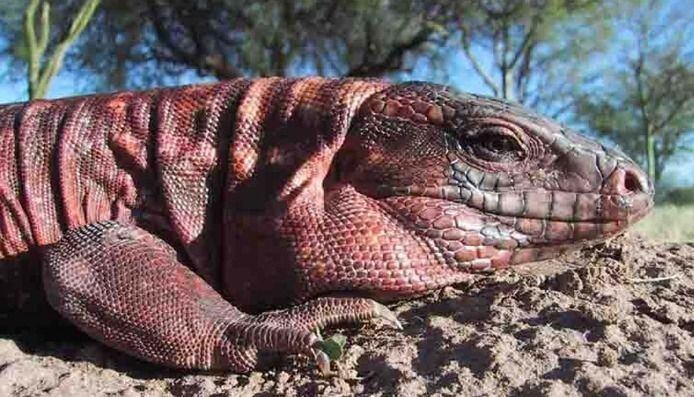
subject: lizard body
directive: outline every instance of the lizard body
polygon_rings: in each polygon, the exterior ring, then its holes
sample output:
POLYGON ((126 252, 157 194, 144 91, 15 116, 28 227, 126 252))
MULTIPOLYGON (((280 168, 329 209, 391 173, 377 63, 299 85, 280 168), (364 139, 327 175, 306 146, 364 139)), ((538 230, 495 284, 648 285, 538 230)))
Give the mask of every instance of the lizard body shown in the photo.
POLYGON ((494 99, 454 92, 445 87, 421 83, 392 84, 378 80, 304 78, 297 79, 266 78, 253 80, 240 79, 212 84, 14 104, 0 107, 0 259, 7 262, 28 252, 39 252, 48 302, 62 315, 90 335, 115 348, 156 363, 185 368, 222 368, 245 372, 255 367, 260 351, 292 351, 319 355, 315 329, 324 325, 379 316, 394 320, 391 313, 370 298, 386 301, 415 296, 464 280, 472 274, 552 257, 571 248, 614 235, 642 217, 652 206, 653 186, 631 159, 519 106, 494 99))

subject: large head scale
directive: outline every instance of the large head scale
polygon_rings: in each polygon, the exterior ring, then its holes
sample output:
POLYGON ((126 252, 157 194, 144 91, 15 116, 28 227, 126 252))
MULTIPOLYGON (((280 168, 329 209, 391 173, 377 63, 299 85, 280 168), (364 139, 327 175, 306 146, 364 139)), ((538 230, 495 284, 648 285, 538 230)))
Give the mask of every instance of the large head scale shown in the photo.
POLYGON ((625 155, 571 131, 518 105, 491 98, 457 93, 443 86, 419 83, 393 85, 368 99, 353 122, 345 143, 334 163, 340 178, 364 195, 376 199, 387 212, 424 239, 449 265, 467 270, 484 270, 551 257, 581 243, 602 239, 620 232, 645 215, 652 206, 653 186, 641 169, 625 155))

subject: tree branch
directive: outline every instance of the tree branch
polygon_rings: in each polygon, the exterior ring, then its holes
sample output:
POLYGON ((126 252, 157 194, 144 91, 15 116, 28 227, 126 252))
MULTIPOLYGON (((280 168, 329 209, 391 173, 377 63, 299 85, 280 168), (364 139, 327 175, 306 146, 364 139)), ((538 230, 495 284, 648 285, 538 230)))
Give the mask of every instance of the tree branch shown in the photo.
POLYGON ((62 66, 65 55, 70 46, 74 43, 86 27, 101 0, 85 0, 73 19, 67 32, 59 41, 42 69, 41 62, 47 48, 49 35, 49 23, 50 5, 47 1, 37 0, 32 0, 25 11, 24 20, 24 32, 27 42, 29 57, 28 63, 29 85, 28 93, 30 99, 45 97, 51 81, 59 71, 62 66), (40 32, 38 40, 34 27, 35 21, 35 13, 40 2, 41 4, 40 32))
POLYGON ((379 76, 389 72, 400 70, 404 61, 404 58, 407 53, 419 47, 429 41, 432 31, 426 27, 421 29, 407 41, 393 46, 389 51, 386 56, 379 61, 375 61, 370 58, 362 60, 361 64, 354 67, 348 71, 345 75, 354 77, 379 76))
POLYGON ((514 68, 517 63, 527 48, 530 44, 533 37, 536 29, 539 24, 539 20, 541 20, 541 17, 532 17, 532 23, 528 31, 524 37, 522 42, 513 56, 509 64, 509 68, 514 68))
POLYGON ((462 43, 463 51, 465 55, 468 59, 471 65, 475 71, 482 79, 485 85, 492 91, 494 96, 498 96, 499 91, 499 87, 481 66, 476 58, 472 53, 470 43, 466 36, 467 36, 467 32, 463 32, 463 36, 461 39, 462 43))
MULTIPOLYGON (((177 58, 194 68, 199 68, 210 71, 213 75, 219 79, 229 79, 243 76, 243 74, 236 66, 229 63, 221 53, 205 54, 199 50, 192 53, 186 50, 179 45, 170 34, 170 30, 164 25, 164 18, 157 5, 150 1, 148 5, 151 20, 157 37, 166 48, 177 58)), ((188 34, 188 37, 194 44, 197 49, 201 48, 199 42, 195 41, 194 37, 188 34)))

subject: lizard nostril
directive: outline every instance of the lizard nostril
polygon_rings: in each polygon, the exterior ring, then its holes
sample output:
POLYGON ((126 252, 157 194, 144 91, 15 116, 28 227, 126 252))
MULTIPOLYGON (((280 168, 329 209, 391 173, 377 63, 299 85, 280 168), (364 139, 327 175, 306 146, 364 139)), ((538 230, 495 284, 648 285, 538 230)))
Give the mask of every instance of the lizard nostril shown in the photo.
POLYGON ((623 179, 624 189, 628 192, 635 193, 639 193, 646 192, 647 186, 643 186, 642 180, 634 170, 626 169, 624 171, 624 181, 623 179))

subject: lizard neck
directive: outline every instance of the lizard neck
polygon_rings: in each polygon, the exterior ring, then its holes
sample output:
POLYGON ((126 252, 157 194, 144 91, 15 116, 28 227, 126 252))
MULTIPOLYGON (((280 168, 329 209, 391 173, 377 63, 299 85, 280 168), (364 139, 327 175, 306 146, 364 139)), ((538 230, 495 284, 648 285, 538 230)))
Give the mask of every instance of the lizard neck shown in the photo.
POLYGON ((296 296, 296 291, 289 290, 302 284, 289 282, 297 272, 286 259, 277 256, 291 255, 292 247, 277 247, 284 243, 280 237, 288 219, 295 219, 300 223, 310 224, 324 208, 325 197, 324 183, 334 157, 342 145, 354 115, 365 100, 373 94, 388 87, 386 83, 376 80, 335 80, 316 78, 289 80, 272 78, 253 81, 239 104, 231 143, 223 203, 223 258, 222 271, 226 295, 232 302, 245 308, 263 306, 270 307, 296 296), (259 302, 263 299, 276 300, 273 302, 259 302))
POLYGON ((314 189, 310 193, 311 199, 315 200, 335 153, 343 143, 353 115, 366 98, 373 93, 386 87, 386 83, 375 80, 365 80, 310 78, 291 80, 276 78, 254 80, 239 104, 229 154, 225 202, 229 212, 264 212, 284 209, 307 189, 314 189))

